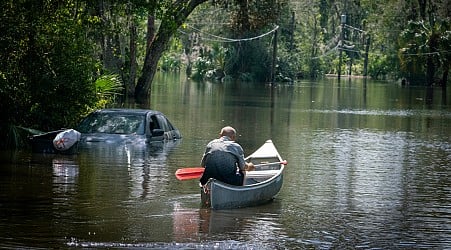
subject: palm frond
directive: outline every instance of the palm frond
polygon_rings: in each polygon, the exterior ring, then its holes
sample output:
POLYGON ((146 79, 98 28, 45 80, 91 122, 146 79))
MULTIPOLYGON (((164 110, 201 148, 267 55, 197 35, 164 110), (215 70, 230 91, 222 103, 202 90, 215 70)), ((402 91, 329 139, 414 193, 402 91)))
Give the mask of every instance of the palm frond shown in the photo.
POLYGON ((120 95, 124 88, 121 80, 118 74, 110 74, 108 75, 104 75, 98 78, 95 82, 95 83, 97 94, 104 98, 114 98, 114 96, 119 95, 120 95))

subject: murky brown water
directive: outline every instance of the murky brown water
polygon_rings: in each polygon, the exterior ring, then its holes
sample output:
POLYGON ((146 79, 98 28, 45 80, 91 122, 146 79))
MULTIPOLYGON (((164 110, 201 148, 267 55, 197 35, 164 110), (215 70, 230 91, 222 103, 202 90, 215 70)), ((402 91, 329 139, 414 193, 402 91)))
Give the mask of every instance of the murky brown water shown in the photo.
POLYGON ((2 152, 0 172, 0 248, 102 248, 117 247, 124 248, 193 249, 197 248, 212 249, 311 249, 379 248, 390 249, 446 249, 451 245, 451 189, 450 185, 451 141, 451 112, 450 91, 444 96, 440 89, 433 89, 432 96, 422 87, 403 88, 392 83, 355 80, 338 82, 329 80, 282 85, 275 88, 250 84, 207 84, 190 82, 168 75, 159 78, 153 89, 151 108, 164 112, 185 136, 180 142, 161 145, 105 145, 81 148, 78 155, 70 156, 33 154, 29 152, 2 152), (267 139, 272 139, 284 158, 288 160, 282 191, 272 203, 260 207, 221 211, 212 211, 200 208, 197 181, 177 181, 173 173, 179 168, 198 165, 206 143, 216 136, 222 126, 230 124, 238 129, 240 142, 247 153, 251 153, 267 139))

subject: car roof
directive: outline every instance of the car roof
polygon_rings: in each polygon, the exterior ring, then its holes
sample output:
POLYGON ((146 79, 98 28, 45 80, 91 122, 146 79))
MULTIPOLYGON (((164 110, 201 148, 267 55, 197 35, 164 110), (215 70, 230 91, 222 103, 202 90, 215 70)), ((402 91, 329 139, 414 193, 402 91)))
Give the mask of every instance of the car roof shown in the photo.
POLYGON ((149 113, 152 114, 163 114, 159 111, 147 109, 136 109, 118 108, 110 108, 108 109, 101 109, 94 112, 97 113, 112 113, 123 114, 127 114, 144 115, 149 113))

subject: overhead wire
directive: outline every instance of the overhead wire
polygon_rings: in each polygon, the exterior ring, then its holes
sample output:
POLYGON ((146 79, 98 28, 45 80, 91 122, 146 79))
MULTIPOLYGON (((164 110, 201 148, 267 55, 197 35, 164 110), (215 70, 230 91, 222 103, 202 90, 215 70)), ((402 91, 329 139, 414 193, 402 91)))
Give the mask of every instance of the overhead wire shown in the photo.
MULTIPOLYGON (((257 36, 246 38, 238 38, 240 39, 233 38, 229 38, 216 35, 206 32, 189 25, 185 25, 195 31, 199 33, 203 34, 202 39, 206 41, 212 41, 216 42, 229 43, 249 41, 260 39, 273 33, 280 27, 277 25, 271 30, 267 32, 257 36), (207 36, 211 37, 213 38, 208 38, 207 36)), ((312 57, 312 59, 318 59, 327 56, 335 51, 340 50, 358 53, 361 51, 358 50, 350 49, 340 46, 340 42, 339 40, 335 47, 332 48, 321 55, 320 56, 312 57)), ((413 56, 436 55, 442 53, 450 53, 450 51, 442 51, 440 52, 418 53, 408 53, 403 55, 413 56)), ((347 25, 345 25, 346 28, 353 29, 363 33, 366 31, 347 25)), ((178 32, 179 32, 185 35, 189 35, 188 33, 183 31, 179 29, 178 32)), ((332 42, 337 39, 331 39, 332 42)), ((375 54, 381 54, 380 52, 375 54)), ((352 41, 347 41, 350 42, 352 41)))
MULTIPOLYGON (((189 25, 185 25, 195 31, 199 33, 205 35, 201 37, 203 40, 221 42, 227 43, 238 42, 242 42, 256 40, 262 38, 271 34, 275 32, 279 27, 277 24, 272 30, 271 30, 258 36, 246 38, 238 38, 240 39, 229 38, 223 37, 206 32, 196 28, 189 25), (213 37, 212 38, 204 37, 205 36, 213 37)), ((179 31, 180 33, 187 34, 187 33, 180 30, 179 31)))

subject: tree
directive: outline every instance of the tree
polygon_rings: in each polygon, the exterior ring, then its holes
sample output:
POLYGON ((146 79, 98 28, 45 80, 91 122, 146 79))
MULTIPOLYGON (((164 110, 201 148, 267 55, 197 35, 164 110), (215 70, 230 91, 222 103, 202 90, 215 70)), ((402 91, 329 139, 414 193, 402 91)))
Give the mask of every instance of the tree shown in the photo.
POLYGON ((192 72, 190 68, 186 70, 192 73, 192 77, 196 79, 210 79, 214 80, 237 79, 263 82, 269 80, 271 71, 272 45, 274 32, 279 25, 281 10, 286 2, 285 0, 272 0, 258 1, 254 0, 244 1, 233 0, 235 1, 213 1, 211 5, 204 5, 193 13, 182 30, 183 35, 179 36, 183 43, 188 63, 193 62, 192 72))
POLYGON ((410 22, 408 27, 401 33, 400 41, 401 47, 399 55, 401 59, 401 64, 404 70, 413 69, 417 69, 421 71, 425 69, 426 75, 426 84, 430 87, 435 81, 437 69, 442 69, 442 78, 438 81, 444 85, 447 81, 451 58, 449 54, 450 49, 451 35, 447 23, 435 23, 432 27, 423 21, 418 21, 416 22, 410 22))
POLYGON ((150 94, 151 84, 157 69, 157 64, 163 53, 167 47, 172 36, 188 17, 193 10, 199 5, 207 1, 208 0, 177 0, 173 1, 163 1, 160 6, 153 6, 149 9, 148 32, 154 27, 152 14, 157 14, 160 16, 161 22, 157 32, 154 37, 148 37, 146 54, 144 60, 144 64, 142 68, 141 75, 138 80, 135 90, 135 97, 140 100, 147 98, 150 94))
POLYGON ((2 112, 0 126, 0 131, 8 125, 14 124, 42 129, 53 129, 74 124, 86 110, 86 106, 95 103, 95 90, 93 86, 93 72, 96 72, 96 62, 93 56, 93 47, 85 32, 86 27, 90 27, 90 22, 80 10, 80 7, 69 0, 56 3, 52 1, 37 1, 33 0, 15 1, 2 1, 0 7, 3 11, 0 17, 0 31, 2 35, 0 39, 0 108, 2 112))
MULTIPOLYGON (((418 5, 412 1, 410 6, 412 10, 409 21, 401 33, 399 41, 399 56, 402 68, 401 69, 408 74, 412 73, 422 80, 425 75, 426 85, 430 86, 434 83, 442 84, 445 86, 447 81, 451 58, 450 51, 450 44, 451 36, 449 20, 449 9, 447 10, 445 3, 438 1, 425 0, 423 1, 418 1, 418 5), (440 80, 438 75, 441 70, 442 75, 440 80)), ((416 80, 412 78, 408 80, 416 80)))

